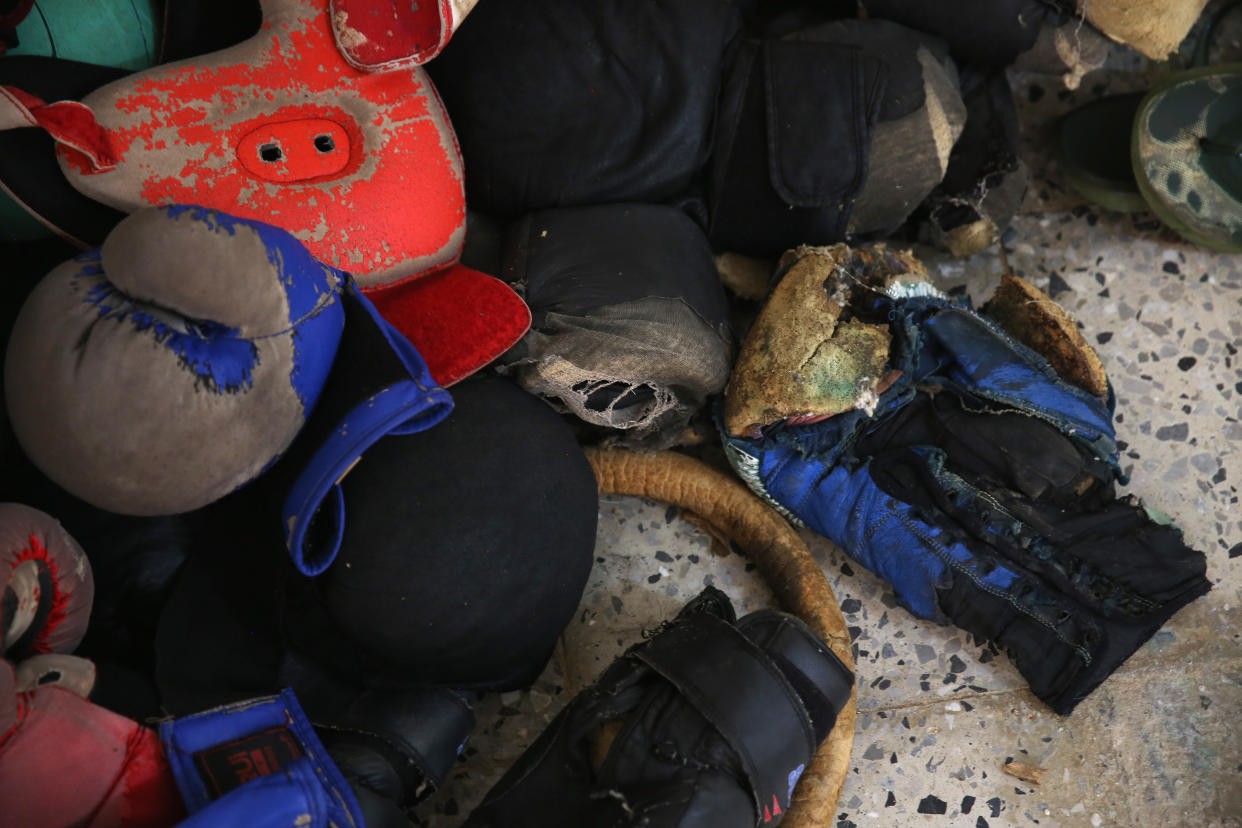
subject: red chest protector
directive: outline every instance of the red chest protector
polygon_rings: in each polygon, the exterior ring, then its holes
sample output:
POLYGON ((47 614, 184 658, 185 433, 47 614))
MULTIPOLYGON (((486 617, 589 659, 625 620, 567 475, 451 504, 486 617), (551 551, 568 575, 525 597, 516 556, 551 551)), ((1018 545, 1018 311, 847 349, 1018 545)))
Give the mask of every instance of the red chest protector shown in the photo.
POLYGON ((423 69, 415 66, 370 74, 351 67, 337 48, 328 12, 329 0, 263 0, 263 26, 253 38, 225 50, 135 73, 92 93, 82 100, 106 131, 118 164, 107 171, 95 171, 81 153, 61 145, 61 167, 76 190, 127 213, 151 204, 194 203, 288 228, 321 260, 351 272, 364 288, 389 283, 444 267, 457 259, 464 239, 465 208, 460 157, 447 116, 423 69))

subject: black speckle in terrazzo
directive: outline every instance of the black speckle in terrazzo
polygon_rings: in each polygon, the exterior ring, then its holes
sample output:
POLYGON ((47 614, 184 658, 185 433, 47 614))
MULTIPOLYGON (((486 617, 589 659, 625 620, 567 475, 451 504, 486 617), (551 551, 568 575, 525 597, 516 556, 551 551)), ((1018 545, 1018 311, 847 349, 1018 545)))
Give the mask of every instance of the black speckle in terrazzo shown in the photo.
POLYGON ((947 804, 942 800, 933 795, 929 795, 920 800, 917 810, 919 814, 927 814, 942 815, 947 812, 947 804))
POLYGON ((847 819, 841 818, 837 824, 837 828, 857 828, 856 823, 847 819))
POLYGON ((854 570, 850 567, 848 563, 843 562, 840 567, 841 573, 847 576, 854 576, 854 570))
POLYGON ((1173 261, 1167 261, 1163 263, 1162 268, 1163 272, 1171 274, 1180 274, 1180 269, 1177 263, 1173 261))
POLYGON ((896 804, 896 800, 894 794, 890 791, 889 791, 886 798, 885 807, 891 807, 896 804))
POLYGON ((952 655, 950 658, 950 663, 949 668, 952 673, 963 673, 966 669, 967 666, 965 662, 960 659, 957 655, 952 655))
POLYGON ((673 562, 673 558, 666 551, 662 550, 658 550, 655 554, 656 559, 662 562, 669 563, 673 562))
POLYGON ((1185 441, 1188 436, 1188 423, 1180 423, 1174 425, 1161 427, 1157 429, 1155 435, 1158 440, 1165 441, 1185 441))
POLYGON ((989 823, 983 816, 979 816, 976 821, 975 828, 989 828, 989 823))
POLYGON ((998 797, 993 797, 986 802, 990 810, 990 814, 992 818, 999 818, 1004 805, 1003 801, 998 797))
POLYGON ((890 764, 897 764, 898 762, 895 752, 890 754, 890 764))
POLYGON ((1191 356, 1186 356, 1179 359, 1177 364, 1179 369, 1183 371, 1187 371, 1194 367, 1197 361, 1195 357, 1191 356))
POLYGON ((861 609, 862 605, 859 599, 850 598, 842 601, 841 604, 841 611, 845 614, 851 614, 858 613, 861 609))
POLYGON ((1062 293, 1069 292, 1073 289, 1070 286, 1059 274, 1054 273, 1050 275, 1049 292, 1050 296, 1055 297, 1062 293))
POLYGON ((652 584, 657 583, 661 578, 661 573, 656 573, 648 577, 647 581, 652 584))
POLYGON ((1096 335, 1097 343, 1100 344, 1105 344, 1109 342, 1113 336, 1112 332, 1104 331, 1106 332, 1101 332, 1096 335))
POLYGON ((862 633, 861 627, 857 626, 850 626, 846 629, 848 629, 850 636, 851 641, 855 641, 862 633))
POLYGON ((1236 558, 1242 556, 1242 543, 1238 543, 1229 549, 1228 554, 1229 559, 1236 558))
POLYGON ((969 814, 976 800, 977 799, 973 796, 968 795, 963 797, 960 808, 962 814, 964 815, 969 814))
POLYGON ((623 604, 622 600, 619 596, 613 595, 611 598, 611 604, 613 609, 616 614, 620 615, 623 609, 623 604))
POLYGON ((670 524, 678 517, 679 511, 678 507, 671 505, 666 510, 664 517, 666 524, 670 524))

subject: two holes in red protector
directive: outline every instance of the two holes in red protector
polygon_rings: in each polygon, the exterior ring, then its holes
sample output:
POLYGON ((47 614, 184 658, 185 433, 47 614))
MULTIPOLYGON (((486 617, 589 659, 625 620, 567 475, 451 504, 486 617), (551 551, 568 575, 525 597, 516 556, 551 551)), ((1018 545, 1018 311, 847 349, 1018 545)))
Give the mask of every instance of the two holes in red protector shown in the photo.
MULTIPOLYGON (((279 143, 263 143, 258 148, 260 159, 267 163, 278 163, 285 157, 279 143)), ((318 134, 313 139, 313 144, 318 152, 323 154, 332 153, 335 149, 335 142, 332 136, 327 134, 318 134)))

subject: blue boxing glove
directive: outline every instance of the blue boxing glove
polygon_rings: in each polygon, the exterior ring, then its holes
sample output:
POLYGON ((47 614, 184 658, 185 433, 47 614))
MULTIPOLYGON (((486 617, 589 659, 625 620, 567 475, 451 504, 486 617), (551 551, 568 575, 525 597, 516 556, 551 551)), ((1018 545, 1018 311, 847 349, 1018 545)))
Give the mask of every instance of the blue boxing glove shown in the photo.
POLYGON ((345 318, 339 294, 345 275, 315 260, 296 238, 277 228, 199 207, 169 206, 138 211, 117 224, 102 246, 54 269, 31 293, 15 322, 5 361, 5 391, 12 427, 23 449, 38 468, 67 491, 100 508, 131 515, 171 514, 199 508, 247 483, 268 467, 294 440, 315 404, 333 363, 345 318))
POLYGON ((1101 365, 1060 309, 1026 282, 1008 276, 987 310, 1006 327, 933 289, 917 260, 882 249, 856 250, 842 246, 798 249, 743 346, 720 416, 726 451, 740 476, 788 517, 832 539, 855 560, 892 584, 897 600, 919 618, 951 623, 1005 648, 1038 697, 1065 715, 1181 607, 1208 590, 1204 556, 1184 545, 1179 531, 1132 500, 1115 498, 1114 483, 1122 482, 1112 424, 1112 396, 1101 365))
POLYGON ((324 748, 291 690, 285 690, 280 695, 239 702, 163 723, 159 728, 166 756, 190 817, 178 824, 187 828, 220 828, 245 824, 257 828, 364 828, 364 816, 353 791, 324 748))

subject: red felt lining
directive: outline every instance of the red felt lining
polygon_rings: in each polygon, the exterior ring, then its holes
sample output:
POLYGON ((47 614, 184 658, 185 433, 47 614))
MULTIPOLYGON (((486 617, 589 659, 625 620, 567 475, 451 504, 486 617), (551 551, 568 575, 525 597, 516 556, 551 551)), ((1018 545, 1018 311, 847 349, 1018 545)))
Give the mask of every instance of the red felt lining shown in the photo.
POLYGON ((333 0, 331 7, 334 35, 341 53, 351 65, 367 71, 398 66, 409 63, 421 64, 438 54, 448 42, 452 32, 452 8, 447 0, 426 0, 416 3, 395 3, 390 0, 333 0))
POLYGON ((446 270, 386 288, 372 288, 364 291, 383 317, 405 335, 421 353, 433 378, 442 386, 449 386, 482 368, 514 345, 529 329, 532 317, 525 303, 504 281, 459 264, 446 270))

